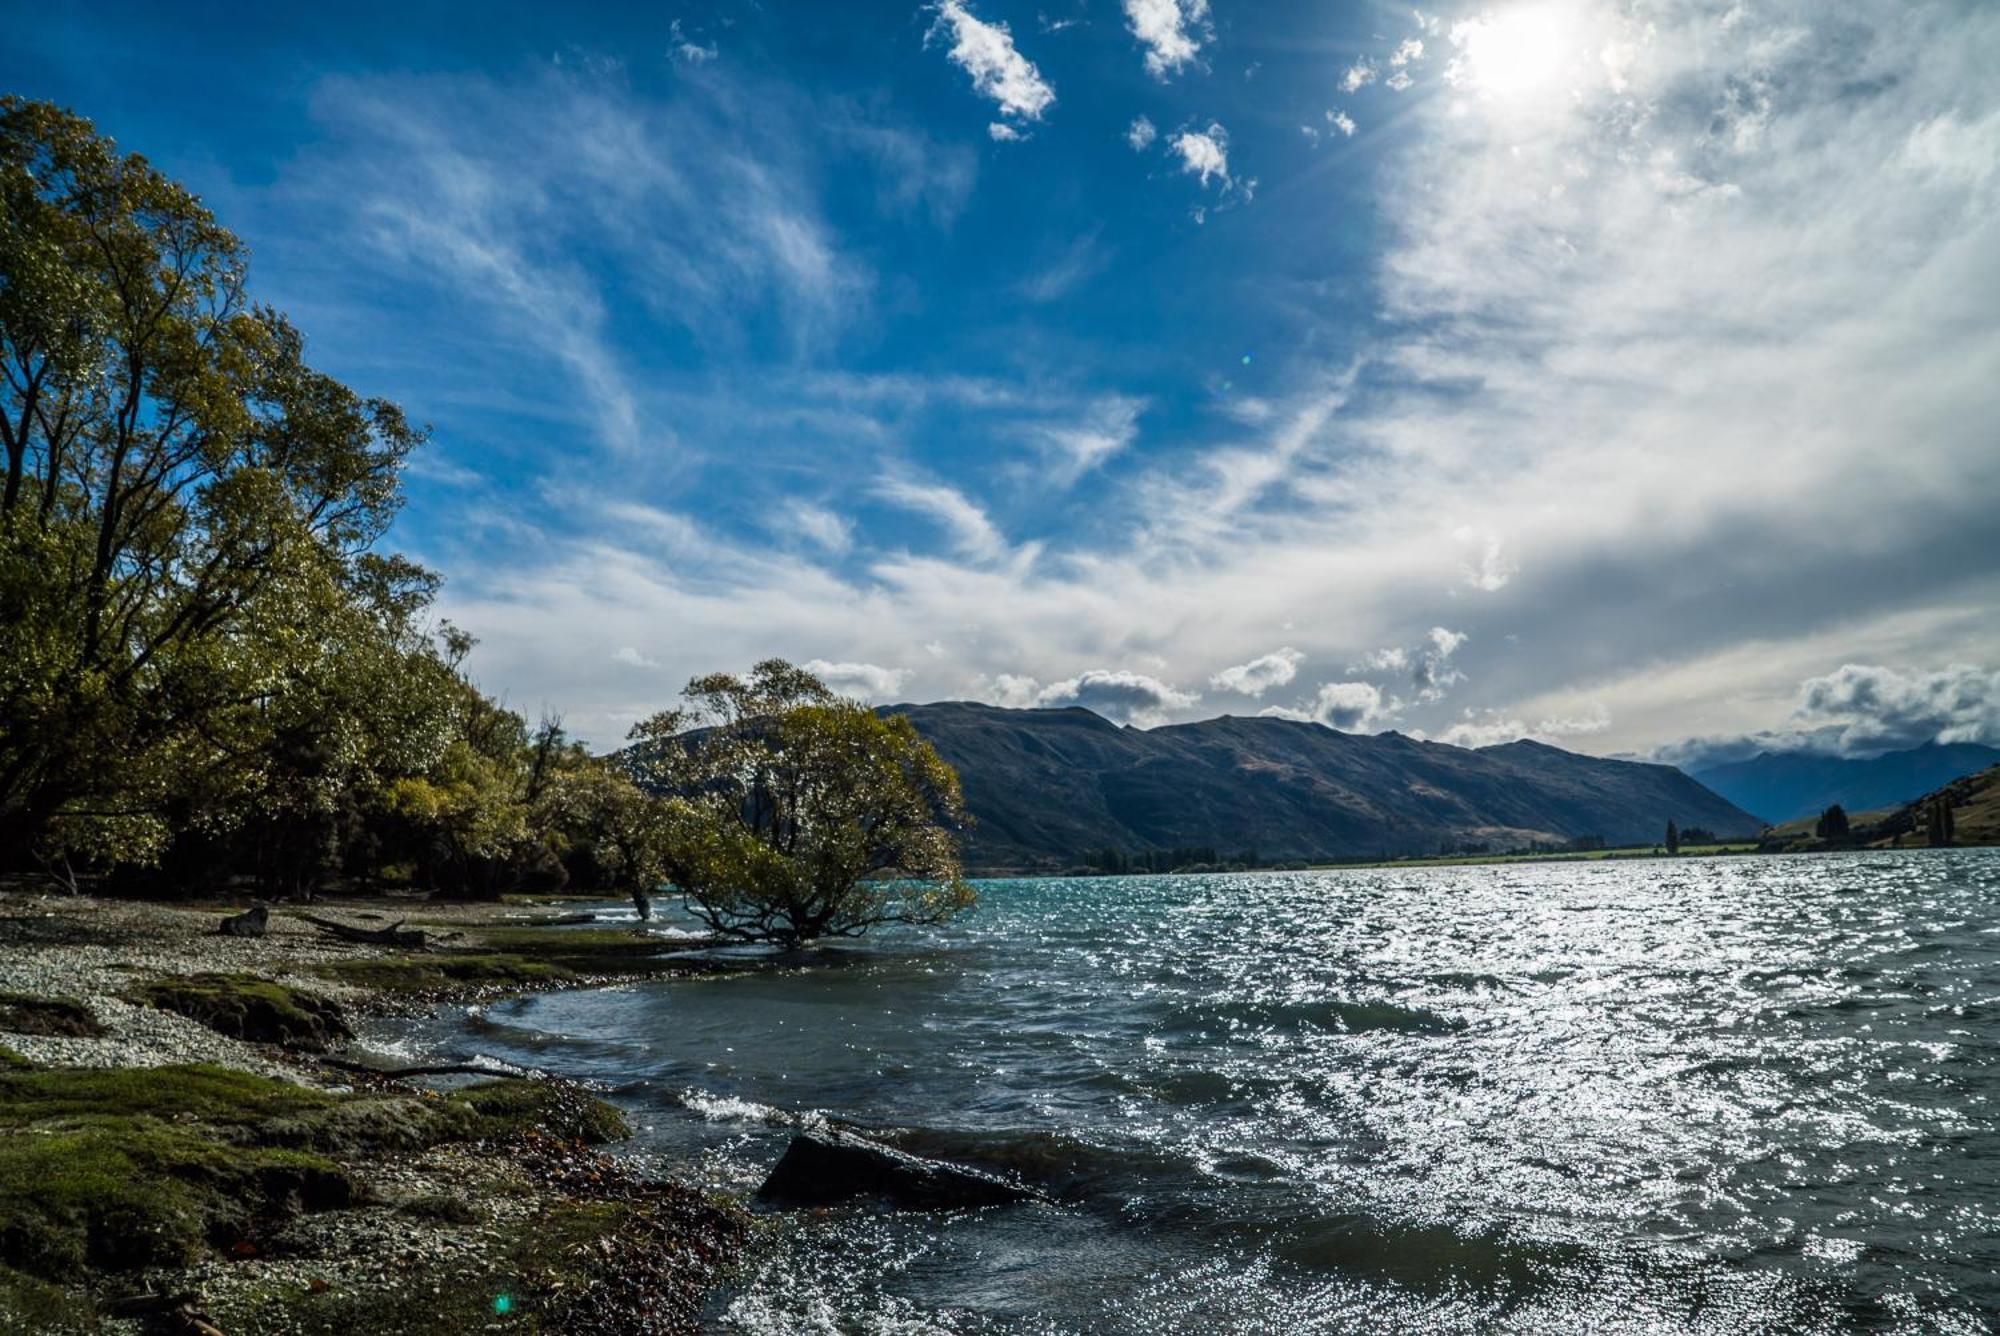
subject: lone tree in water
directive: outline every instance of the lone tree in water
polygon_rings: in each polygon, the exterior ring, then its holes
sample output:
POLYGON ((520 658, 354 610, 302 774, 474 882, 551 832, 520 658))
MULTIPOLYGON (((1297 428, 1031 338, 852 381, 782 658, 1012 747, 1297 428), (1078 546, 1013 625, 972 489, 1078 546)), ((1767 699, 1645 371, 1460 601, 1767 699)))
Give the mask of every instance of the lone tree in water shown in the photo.
POLYGON ((826 936, 855 936, 884 923, 937 923, 971 906, 974 897, 962 874, 951 830, 967 822, 956 774, 903 716, 882 717, 858 702, 839 698, 812 674, 779 659, 759 663, 747 680, 723 673, 697 679, 683 693, 687 705, 657 714, 634 728, 628 762, 638 783, 660 797, 661 863, 694 914, 718 935, 793 948, 826 936))
POLYGON ((1849 818, 1840 804, 1834 804, 1823 811, 1816 824, 1815 832, 1819 839, 1830 841, 1838 841, 1848 839, 1850 832, 1849 818))
POLYGON ((1680 833, 1676 823, 1670 819, 1666 827, 1665 846, 1668 854, 1677 855, 1680 848, 1680 833))

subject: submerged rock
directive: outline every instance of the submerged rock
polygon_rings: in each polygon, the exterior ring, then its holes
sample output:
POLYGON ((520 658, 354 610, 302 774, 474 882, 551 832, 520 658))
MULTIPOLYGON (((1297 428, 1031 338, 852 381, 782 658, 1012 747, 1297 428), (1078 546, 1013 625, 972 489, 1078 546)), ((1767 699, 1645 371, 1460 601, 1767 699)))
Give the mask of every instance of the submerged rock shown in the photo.
POLYGON ((819 1206, 864 1196, 882 1199, 899 1208, 923 1210, 966 1208, 1046 1200, 1044 1195, 1024 1185, 982 1171, 919 1157, 845 1132, 811 1131, 797 1134, 757 1192, 757 1199, 783 1206, 819 1206))

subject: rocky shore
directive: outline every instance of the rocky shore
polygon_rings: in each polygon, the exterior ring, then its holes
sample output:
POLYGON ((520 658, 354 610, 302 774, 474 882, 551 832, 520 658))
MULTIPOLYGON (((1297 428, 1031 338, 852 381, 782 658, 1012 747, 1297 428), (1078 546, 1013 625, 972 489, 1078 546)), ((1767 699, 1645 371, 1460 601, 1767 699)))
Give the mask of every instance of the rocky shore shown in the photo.
POLYGON ((273 910, 262 936, 219 936, 218 923, 237 906, 156 904, 15 892, 0 894, 0 1331, 197 1333, 482 1331, 667 1332, 694 1330, 707 1297, 738 1267, 756 1230, 742 1207, 684 1184, 650 1178, 600 1148, 626 1134, 619 1112, 559 1077, 374 1074, 348 1044, 350 1019, 464 998, 686 972, 698 965, 663 958, 673 945, 628 927, 556 926, 562 906, 355 902, 273 910), (401 922, 425 936, 422 950, 339 938, 312 917, 370 932, 401 922))

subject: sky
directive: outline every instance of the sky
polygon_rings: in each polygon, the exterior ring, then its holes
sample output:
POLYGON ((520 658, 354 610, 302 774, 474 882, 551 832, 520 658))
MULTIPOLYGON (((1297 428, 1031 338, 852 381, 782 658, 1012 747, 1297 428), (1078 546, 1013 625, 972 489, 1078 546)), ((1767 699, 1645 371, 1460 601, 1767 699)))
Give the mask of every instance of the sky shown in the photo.
POLYGON ((469 665, 484 688, 608 747, 696 674, 786 656, 864 698, 1084 706, 1137 725, 1260 712, 1480 746, 1527 735, 1577 750, 1704 764, 1775 746, 1857 754, 1931 741, 2000 741, 2000 8, 1982 0, 1507 0, 1426 7, 1330 0, 942 0, 938 3, 214 5, 0 0, 0 89, 64 103, 195 190, 252 247, 252 293, 294 317, 318 366, 432 427, 389 542, 446 577, 439 612, 480 639, 469 665))

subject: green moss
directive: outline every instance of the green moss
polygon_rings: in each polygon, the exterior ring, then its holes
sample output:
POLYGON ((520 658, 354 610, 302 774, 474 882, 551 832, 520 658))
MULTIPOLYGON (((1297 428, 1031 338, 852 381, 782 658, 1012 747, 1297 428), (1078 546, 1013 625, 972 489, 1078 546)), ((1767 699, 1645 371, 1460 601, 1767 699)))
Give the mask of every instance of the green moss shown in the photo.
POLYGON ((0 1073, 0 1255, 34 1277, 69 1278, 81 1268, 120 1270, 141 1266, 187 1264, 208 1247, 249 1240, 296 1212, 345 1205, 355 1194, 352 1181, 335 1157, 355 1159, 456 1141, 517 1139, 532 1130, 555 1138, 599 1143, 629 1134, 618 1111, 567 1082, 510 1080, 481 1083, 442 1096, 395 1093, 334 1094, 218 1067, 202 1065, 148 1069, 67 1069, 0 1073))
POLYGON ((0 1031, 43 1036, 101 1037, 109 1032, 82 1003, 66 998, 47 998, 11 993, 0 993, 0 1031))
POLYGON ((0 1128, 16 1128, 49 1120, 116 1119, 148 1116, 164 1121, 195 1121, 239 1128, 336 1104, 339 1096, 244 1072, 206 1064, 156 1068, 67 1069, 15 1072, 0 1075, 0 1128))
POLYGON ((28 1273, 51 1279, 72 1278, 82 1267, 116 1270, 155 1265, 185 1265, 196 1259, 208 1243, 226 1246, 300 1210, 345 1205, 353 1199, 353 1184, 346 1172, 327 1158, 302 1152, 235 1146, 197 1128, 171 1125, 148 1117, 117 1120, 100 1119, 74 1128, 16 1132, 0 1138, 0 1253, 28 1273))
POLYGON ((56 1333, 85 1333, 100 1330, 95 1306, 84 1297, 6 1266, 0 1266, 0 1331, 42 1333, 46 1336, 56 1333))
POLYGON ((435 953, 423 955, 394 955, 343 960, 319 966, 316 971, 321 976, 386 994, 430 994, 476 988, 551 985, 575 981, 577 974, 561 966, 516 955, 435 953))
POLYGON ((631 1135, 630 1126, 615 1107, 566 1082, 508 1079, 482 1083, 453 1093, 446 1098, 470 1109, 479 1117, 482 1137, 496 1139, 521 1135, 533 1130, 566 1140, 573 1140, 595 1145, 621 1140, 631 1135))
POLYGON ((351 1037, 338 1005, 325 998, 251 974, 199 974, 154 980, 139 987, 134 998, 147 1005, 179 1013, 228 1036, 254 1042, 267 1042, 320 1053, 351 1037))
POLYGON ((34 1064, 24 1057, 10 1048, 0 1044, 0 1072, 32 1069, 34 1064))

